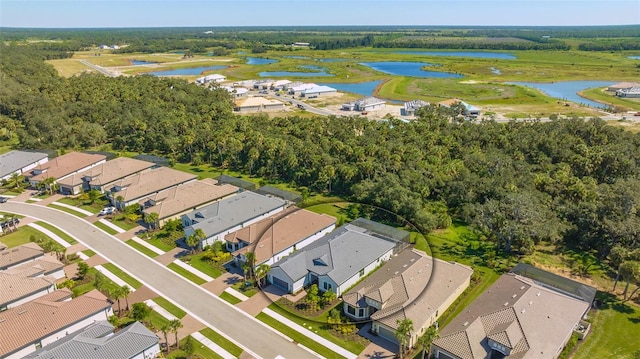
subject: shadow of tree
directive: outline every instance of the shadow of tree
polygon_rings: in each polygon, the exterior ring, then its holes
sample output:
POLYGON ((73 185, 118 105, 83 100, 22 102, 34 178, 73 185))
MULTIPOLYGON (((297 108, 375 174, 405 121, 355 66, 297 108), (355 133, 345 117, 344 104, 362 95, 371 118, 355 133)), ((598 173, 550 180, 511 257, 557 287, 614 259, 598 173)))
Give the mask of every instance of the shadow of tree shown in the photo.
POLYGON ((620 313, 629 314, 634 313, 634 309, 629 305, 623 302, 611 293, 603 292, 598 291, 596 295, 597 308, 602 309, 612 309, 620 313))

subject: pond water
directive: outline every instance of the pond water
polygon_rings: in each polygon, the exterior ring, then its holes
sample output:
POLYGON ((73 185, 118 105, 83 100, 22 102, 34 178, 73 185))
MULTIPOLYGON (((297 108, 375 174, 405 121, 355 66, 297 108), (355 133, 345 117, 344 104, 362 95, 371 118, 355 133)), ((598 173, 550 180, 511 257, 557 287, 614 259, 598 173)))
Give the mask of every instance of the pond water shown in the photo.
POLYGON ((139 65, 150 65, 157 64, 157 62, 146 61, 138 60, 130 60, 130 62, 134 65, 138 66, 139 65))
POLYGON ((417 55, 432 56, 455 57, 481 58, 490 59, 507 59, 511 60, 516 59, 516 56, 509 54, 504 53, 482 52, 458 51, 454 52, 438 51, 399 51, 393 53, 400 54, 406 54, 417 55))
POLYGON ((348 59, 336 58, 321 58, 319 59, 315 59, 315 61, 322 62, 329 62, 327 63, 336 62, 343 62, 348 61, 348 59))
POLYGON ((283 56, 283 58, 300 59, 309 59, 309 57, 303 56, 283 56))
POLYGON ((365 62, 360 64, 381 72, 393 75, 414 77, 431 78, 460 78, 464 76, 454 73, 430 71, 422 70, 422 67, 429 66, 438 66, 433 64, 422 62, 365 62))
POLYGON ((252 65, 264 65, 278 62, 278 60, 263 58, 261 58, 247 57, 247 64, 252 65))
POLYGON ((179 69, 151 72, 147 73, 156 76, 180 76, 195 75, 199 75, 206 71, 223 69, 228 67, 226 66, 205 66, 203 67, 183 68, 179 69))
POLYGON ((627 58, 633 59, 640 60, 640 56, 630 56, 627 58))
POLYGON ((565 100, 580 104, 587 105, 591 107, 603 108, 605 105, 582 97, 578 95, 578 92, 591 88, 607 87, 608 86, 615 83, 614 81, 561 81, 563 82, 547 83, 515 82, 508 82, 508 84, 512 84, 536 88, 551 97, 565 100))
POLYGON ((326 69, 315 65, 301 65, 300 68, 313 70, 318 71, 326 71, 326 69))
POLYGON ((318 83, 318 85, 322 85, 331 87, 336 89, 342 92, 347 92, 364 96, 372 96, 375 89, 382 81, 378 80, 378 81, 363 82, 357 83, 318 83))

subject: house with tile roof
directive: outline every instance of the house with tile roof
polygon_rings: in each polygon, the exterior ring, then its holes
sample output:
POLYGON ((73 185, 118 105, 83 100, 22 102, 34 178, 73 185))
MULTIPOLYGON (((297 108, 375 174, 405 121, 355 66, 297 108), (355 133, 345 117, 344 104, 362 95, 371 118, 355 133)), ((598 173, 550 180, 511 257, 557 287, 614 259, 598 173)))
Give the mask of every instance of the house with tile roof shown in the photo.
POLYGON ((166 167, 156 167, 147 169, 121 179, 113 183, 113 186, 106 191, 107 196, 113 205, 120 209, 122 209, 132 204, 136 204, 143 199, 176 186, 197 180, 198 176, 166 167))
POLYGON ((285 210, 234 232, 228 234, 224 237, 228 250, 232 251, 236 263, 246 262, 246 252, 252 252, 255 256, 255 267, 264 264, 271 265, 295 251, 300 250, 335 229, 336 218, 323 214, 319 214, 295 207, 290 207, 285 210))
POLYGON ((108 321, 98 321, 76 332, 45 346, 33 353, 27 355, 24 359, 55 359, 59 358, 70 359, 107 358, 146 359, 156 358, 160 354, 159 337, 138 321, 114 333, 114 328, 108 321))
POLYGON ((238 230, 284 210, 286 202, 280 199, 265 196, 249 191, 245 191, 235 195, 215 202, 211 204, 182 215, 181 219, 186 238, 198 229, 202 229, 207 237, 201 243, 202 247, 213 244, 216 241, 223 241, 225 235, 238 230))
POLYGON ((44 251, 36 243, 26 243, 26 244, 16 247, 0 251, 0 271, 7 270, 23 264, 29 262, 33 261, 44 256, 44 251))
POLYGON ((33 277, 50 276, 57 280, 65 277, 64 268, 64 264, 58 260, 55 254, 49 253, 44 255, 10 268, 6 270, 0 270, 0 273, 17 274, 21 274, 25 276, 33 277))
MULTIPOLYGON (((99 165, 106 162, 106 156, 102 155, 76 152, 72 152, 56 157, 35 167, 31 170, 29 175, 25 175, 28 179, 32 186, 36 187, 39 183, 44 181, 48 178, 54 178, 56 182, 78 173, 99 165)), ((61 193, 67 193, 63 191, 61 193)))
POLYGON ((316 283, 321 291, 333 290, 339 297, 346 290, 389 259, 401 244, 391 239, 352 224, 347 224, 339 228, 299 250, 273 264, 267 278, 269 282, 291 293, 298 292, 307 286, 316 283))
POLYGON ((20 175, 28 174, 30 170, 37 166, 45 164, 48 160, 48 156, 46 153, 14 150, 0 155, 0 180, 9 180, 14 173, 20 175))
POLYGON ((96 289, 71 300, 71 291, 64 288, 0 313, 0 357, 4 359, 16 359, 24 357, 47 345, 52 343, 97 321, 105 321, 112 313, 112 305, 108 299, 96 289))
POLYGON ((395 333, 398 328, 398 322, 409 318, 413 324, 413 331, 407 345, 412 348, 418 339, 449 307, 464 291, 469 285, 473 270, 468 266, 433 258, 416 249, 406 249, 393 257, 380 268, 343 295, 343 308, 346 315, 357 321, 372 320, 371 332, 397 344, 395 333))
POLYGON ((543 285, 529 278, 513 273, 508 273, 503 275, 452 321, 440 331, 440 338, 435 340, 432 345, 432 355, 440 359, 512 358, 519 359, 548 358, 557 358, 575 330, 584 325, 583 319, 592 304, 574 296, 570 296, 554 287, 543 285))
POLYGON ((255 96, 253 97, 249 97, 236 100, 235 103, 234 111, 239 112, 252 112, 275 111, 279 111, 283 110, 285 106, 283 102, 276 100, 268 99, 263 97, 255 96))
POLYGON ((162 226, 169 220, 179 218, 184 214, 205 206, 215 201, 229 197, 238 193, 240 188, 229 184, 221 184, 212 178, 184 183, 156 193, 142 199, 138 203, 141 205, 143 216, 147 216, 151 213, 158 213, 159 225, 162 226))
POLYGON ((119 157, 112 160, 102 163, 87 170, 79 172, 64 179, 58 181, 61 191, 72 194, 77 194, 82 191, 97 190, 103 193, 113 187, 116 182, 124 178, 155 166, 155 164, 150 162, 124 157, 119 157))
POLYGON ((56 279, 51 276, 32 276, 24 272, 13 273, 9 271, 0 272, 0 312, 7 310, 43 296, 56 290, 56 279))

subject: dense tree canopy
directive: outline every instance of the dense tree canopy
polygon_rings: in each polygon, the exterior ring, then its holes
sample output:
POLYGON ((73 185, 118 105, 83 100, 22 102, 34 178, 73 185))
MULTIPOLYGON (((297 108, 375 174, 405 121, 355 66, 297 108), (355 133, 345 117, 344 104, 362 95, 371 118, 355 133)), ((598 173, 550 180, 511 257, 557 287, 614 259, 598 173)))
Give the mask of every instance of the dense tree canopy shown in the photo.
POLYGON ((417 121, 406 123, 396 120, 376 122, 357 117, 326 117, 302 118, 295 116, 270 118, 264 115, 239 116, 232 113, 232 103, 226 91, 205 89, 185 81, 144 76, 111 78, 97 75, 85 75, 64 79, 25 46, 7 51, 7 47, 0 48, 0 75, 4 79, 0 92, 0 113, 3 126, 14 126, 23 148, 58 149, 112 148, 118 150, 161 154, 176 160, 228 168, 322 192, 330 192, 377 205, 400 214, 425 230, 450 225, 452 218, 460 218, 472 223, 503 250, 529 252, 538 241, 549 241, 597 251, 604 257, 615 244, 630 249, 639 247, 640 219, 640 136, 606 125, 601 119, 565 119, 549 122, 506 123, 458 123, 451 120, 452 114, 440 108, 430 107, 421 110, 417 121))

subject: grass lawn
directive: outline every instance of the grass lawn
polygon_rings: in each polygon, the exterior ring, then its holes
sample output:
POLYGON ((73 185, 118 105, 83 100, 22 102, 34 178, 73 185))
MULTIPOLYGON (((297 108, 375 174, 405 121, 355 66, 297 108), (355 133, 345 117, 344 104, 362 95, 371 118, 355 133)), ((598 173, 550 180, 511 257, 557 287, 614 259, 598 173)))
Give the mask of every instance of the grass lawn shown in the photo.
POLYGON ((640 333, 640 307, 629 302, 623 303, 608 293, 598 292, 597 298, 601 300, 602 304, 599 310, 595 310, 590 313, 593 320, 591 331, 582 343, 579 344, 572 358, 576 359, 599 358, 611 358, 628 359, 637 358, 633 354, 640 350, 640 340, 638 340, 638 333, 640 333))
POLYGON ((93 250, 89 249, 85 250, 84 250, 81 252, 89 257, 91 257, 96 254, 93 250))
POLYGON ((35 203, 39 202, 38 201, 30 199, 28 200, 25 201, 25 202, 30 204, 35 203))
POLYGON ((48 205, 47 206, 47 207, 54 208, 73 215, 81 218, 85 218, 87 216, 84 214, 69 208, 57 205, 53 203, 48 205))
POLYGON ((147 256, 151 258, 158 256, 158 253, 155 252, 140 244, 132 239, 125 241, 125 243, 137 250, 141 252, 147 256))
POLYGON ((293 329, 281 323, 275 319, 263 313, 260 313, 255 317, 259 320, 287 336, 296 342, 301 344, 328 359, 344 359, 344 357, 332 351, 320 344, 293 329))
POLYGON ((206 283, 207 282, 203 279, 186 270, 174 263, 170 263, 167 267, 177 273, 195 283, 199 285, 206 283))
MULTIPOLYGON (((146 320, 147 321, 155 328, 159 329, 163 327, 165 325, 169 323, 169 320, 164 317, 157 312, 152 310, 146 320)), ((169 335, 174 335, 170 333, 169 333, 169 335)))
MULTIPOLYGON (((224 359, 222 357, 198 341, 193 338, 190 335, 191 339, 194 350, 190 358, 203 358, 210 359, 208 358, 217 359, 224 359)), ((168 359, 177 359, 188 358, 187 353, 180 349, 178 350, 174 350, 165 356, 168 359)), ((183 338, 180 342, 180 348, 183 348, 186 343, 187 338, 183 338)), ((164 343, 164 338, 160 340, 164 343)))
POLYGON ((92 204, 90 200, 83 200, 77 197, 76 198, 72 197, 66 197, 61 199, 57 201, 65 204, 77 207, 95 214, 98 213, 109 203, 104 194, 102 197, 94 201, 92 204))
POLYGON ((364 350, 366 345, 363 343, 368 342, 363 338, 361 343, 334 336, 327 328, 327 322, 328 310, 321 316, 317 318, 305 318, 301 315, 292 313, 275 303, 272 303, 268 308, 296 323, 307 328, 320 336, 341 347, 355 354, 358 354, 364 350))
POLYGON ((232 295, 227 292, 223 292, 218 296, 222 299, 234 305, 242 302, 243 301, 239 299, 232 295))
POLYGON ((189 260, 188 264, 206 274, 214 278, 218 277, 222 274, 221 270, 207 263, 208 262, 202 259, 205 253, 203 252, 198 254, 187 257, 189 260))
POLYGON ((58 228, 46 222, 39 221, 34 223, 45 228, 52 232, 61 238, 65 241, 70 244, 74 244, 79 243, 69 235, 64 232, 58 228))
POLYGON ((176 317, 180 319, 184 318, 187 314, 187 313, 169 301, 163 297, 158 297, 151 299, 158 305, 163 308, 176 317))
POLYGON ((140 224, 124 218, 116 217, 111 222, 121 228, 127 231, 136 227, 140 224))
POLYGON ((245 281, 240 281, 230 286, 234 289, 248 297, 251 297, 257 293, 258 291, 255 287, 251 286, 246 286, 244 285, 245 281))
POLYGON ((111 263, 106 263, 102 265, 104 266, 103 267, 124 281, 135 289, 137 289, 143 286, 140 282, 118 267, 111 263))
POLYGON ((242 354, 243 350, 239 347, 221 335, 210 328, 205 328, 199 332, 212 341, 220 346, 234 356, 238 357, 242 354))
MULTIPOLYGON (((89 268, 86 276, 84 282, 77 284, 72 290, 74 298, 81 295, 95 289, 95 277, 98 272, 95 268, 89 268)), ((103 275, 103 280, 102 293, 108 293, 120 287, 118 285, 105 276, 103 275)))
POLYGON ((184 233, 183 231, 176 231, 170 232, 163 229, 162 230, 143 234, 140 238, 144 240, 162 250, 166 252, 170 251, 176 247, 176 240, 183 237, 184 233), (147 237, 149 234, 150 238, 147 237))
POLYGON ((5 212, 0 212, 0 216, 9 218, 11 217, 15 217, 19 219, 25 218, 25 216, 11 213, 5 212))
POLYGON ((26 226, 20 226, 16 231, 0 236, 0 241, 6 245, 10 248, 16 247, 30 242, 31 235, 37 238, 50 239, 47 235, 31 227, 24 225, 26 226))
POLYGON ((111 235, 115 235, 119 233, 118 232, 112 228, 103 223, 99 221, 97 221, 93 223, 95 226, 101 229, 111 235))

